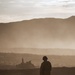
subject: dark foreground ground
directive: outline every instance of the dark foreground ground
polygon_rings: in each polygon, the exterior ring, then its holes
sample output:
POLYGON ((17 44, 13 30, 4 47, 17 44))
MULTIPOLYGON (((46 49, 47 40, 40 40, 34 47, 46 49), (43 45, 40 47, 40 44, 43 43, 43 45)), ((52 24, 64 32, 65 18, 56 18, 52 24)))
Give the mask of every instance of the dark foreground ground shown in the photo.
MULTIPOLYGON (((30 69, 26 70, 0 70, 0 75, 41 75, 39 73, 39 69, 30 69)), ((75 68, 68 68, 62 67, 64 68, 53 68, 51 74, 52 75, 75 75, 75 68)))

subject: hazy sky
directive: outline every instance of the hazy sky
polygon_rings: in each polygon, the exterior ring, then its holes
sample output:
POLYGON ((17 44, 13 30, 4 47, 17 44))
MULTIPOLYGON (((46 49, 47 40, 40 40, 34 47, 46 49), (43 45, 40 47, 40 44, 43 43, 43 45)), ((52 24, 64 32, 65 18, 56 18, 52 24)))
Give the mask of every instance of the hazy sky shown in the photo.
POLYGON ((70 15, 75 15, 75 0, 0 0, 0 22, 5 22, 16 21, 26 19, 38 18, 51 17, 63 17, 61 18, 72 16, 70 15))

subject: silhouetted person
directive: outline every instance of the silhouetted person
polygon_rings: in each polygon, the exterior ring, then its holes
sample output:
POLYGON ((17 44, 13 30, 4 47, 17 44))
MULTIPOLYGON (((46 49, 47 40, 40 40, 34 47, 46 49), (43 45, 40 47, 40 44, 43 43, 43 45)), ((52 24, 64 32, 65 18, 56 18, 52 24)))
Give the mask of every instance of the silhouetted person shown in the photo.
POLYGON ((52 67, 50 62, 46 60, 48 60, 48 59, 45 55, 43 58, 44 62, 41 64, 40 71, 40 75, 51 75, 51 71, 52 67))

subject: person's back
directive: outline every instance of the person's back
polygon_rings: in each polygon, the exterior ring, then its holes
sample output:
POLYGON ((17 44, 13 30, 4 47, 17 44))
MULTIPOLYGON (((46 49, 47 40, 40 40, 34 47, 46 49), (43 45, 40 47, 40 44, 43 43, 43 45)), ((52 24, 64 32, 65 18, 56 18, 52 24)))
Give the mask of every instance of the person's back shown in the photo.
POLYGON ((40 71, 40 75, 50 75, 52 67, 50 62, 46 60, 48 59, 45 55, 43 58, 44 62, 41 64, 40 71))

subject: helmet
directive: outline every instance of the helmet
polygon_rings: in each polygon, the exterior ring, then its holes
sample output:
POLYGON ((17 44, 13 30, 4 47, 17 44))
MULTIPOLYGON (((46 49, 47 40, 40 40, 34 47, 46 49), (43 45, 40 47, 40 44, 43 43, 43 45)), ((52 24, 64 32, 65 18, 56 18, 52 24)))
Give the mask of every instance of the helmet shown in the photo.
POLYGON ((47 56, 45 56, 44 55, 43 60, 48 60, 47 56))

